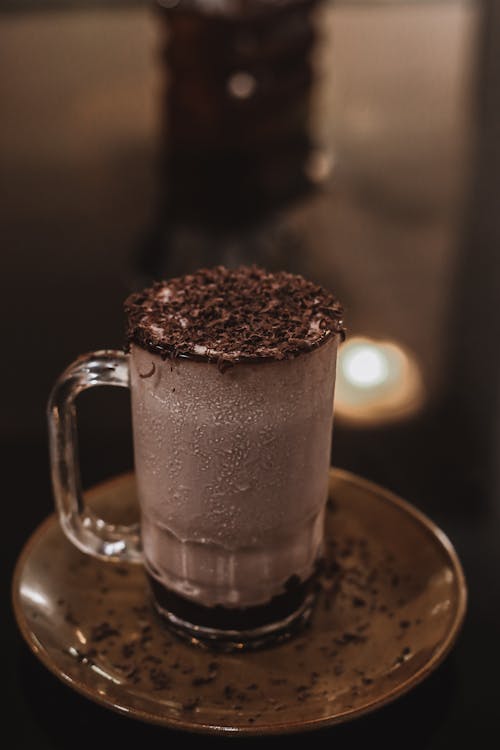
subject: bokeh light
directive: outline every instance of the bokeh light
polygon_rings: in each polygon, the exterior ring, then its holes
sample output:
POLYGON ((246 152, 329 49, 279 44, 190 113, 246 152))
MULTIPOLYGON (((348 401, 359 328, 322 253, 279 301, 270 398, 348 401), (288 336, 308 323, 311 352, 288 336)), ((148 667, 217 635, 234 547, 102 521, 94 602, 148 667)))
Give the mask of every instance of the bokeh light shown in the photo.
POLYGON ((414 356, 396 342, 370 339, 361 337, 353 337, 340 347, 335 400, 335 413, 338 418, 361 425, 376 424, 404 419, 416 413, 424 403, 424 389, 420 369, 414 356))

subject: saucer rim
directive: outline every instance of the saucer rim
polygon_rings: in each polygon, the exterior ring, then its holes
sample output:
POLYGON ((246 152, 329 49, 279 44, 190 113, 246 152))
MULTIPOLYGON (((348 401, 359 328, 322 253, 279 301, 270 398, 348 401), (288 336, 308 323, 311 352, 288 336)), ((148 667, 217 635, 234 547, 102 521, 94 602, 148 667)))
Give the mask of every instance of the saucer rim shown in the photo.
MULTIPOLYGON (((464 570, 453 544, 445 532, 424 513, 395 493, 376 483, 341 468, 329 467, 329 482, 337 478, 377 495, 378 499, 393 505, 420 525, 427 534, 444 552, 453 571, 456 588, 455 615, 444 640, 428 660, 412 675, 382 695, 361 706, 344 710, 333 715, 279 724, 264 724, 248 726, 235 726, 195 722, 151 713, 145 710, 124 705, 104 697, 57 666, 29 626, 21 600, 20 585, 24 567, 33 549, 51 526, 58 523, 57 515, 53 513, 46 518, 34 529, 21 549, 13 572, 11 594, 13 610, 21 635, 32 652, 49 671, 64 684, 91 701, 120 715, 174 730, 214 736, 263 736, 292 734, 330 727, 364 716, 386 706, 409 692, 423 681, 445 660, 455 643, 462 628, 467 610, 468 591, 464 570)), ((94 485, 85 492, 87 498, 106 489, 111 485, 125 482, 136 475, 130 471, 112 477, 94 485)))

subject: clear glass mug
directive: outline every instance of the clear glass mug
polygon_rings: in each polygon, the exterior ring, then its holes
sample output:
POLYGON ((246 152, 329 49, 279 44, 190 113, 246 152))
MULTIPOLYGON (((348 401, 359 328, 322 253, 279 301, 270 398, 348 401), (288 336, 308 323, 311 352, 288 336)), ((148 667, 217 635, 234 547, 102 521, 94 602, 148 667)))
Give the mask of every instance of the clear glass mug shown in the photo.
POLYGON ((143 564, 149 579, 155 608, 178 634, 226 649, 258 646, 272 639, 286 637, 308 619, 313 604, 315 574, 322 552, 331 446, 335 374, 338 339, 336 334, 320 347, 289 360, 239 364, 222 373, 216 365, 187 358, 164 359, 133 344, 129 353, 107 350, 84 355, 67 368, 55 384, 48 408, 53 489, 61 526, 69 540, 82 551, 104 560, 143 564), (96 517, 85 505, 81 487, 76 440, 75 397, 85 389, 100 385, 127 387, 131 392, 135 468, 141 519, 140 525, 114 526, 96 517))

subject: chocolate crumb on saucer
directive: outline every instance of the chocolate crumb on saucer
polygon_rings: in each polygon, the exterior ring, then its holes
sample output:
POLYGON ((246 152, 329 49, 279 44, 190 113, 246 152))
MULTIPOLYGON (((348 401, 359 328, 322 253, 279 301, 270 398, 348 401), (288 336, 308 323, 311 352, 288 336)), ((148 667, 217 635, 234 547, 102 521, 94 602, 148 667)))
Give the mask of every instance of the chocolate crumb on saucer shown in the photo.
POLYGON ((135 344, 165 359, 180 357, 216 363, 226 366, 240 362, 256 362, 289 359, 317 348, 336 335, 344 336, 342 305, 331 292, 301 276, 282 271, 272 273, 255 266, 243 266, 233 270, 218 266, 173 279, 154 283, 152 287, 131 295, 125 302, 128 324, 126 338, 128 347, 135 344))
MULTIPOLYGON (((454 644, 466 611, 466 587, 458 557, 444 535, 431 521, 386 490, 338 469, 331 469, 330 495, 336 498, 335 510, 326 515, 324 561, 319 573, 319 600, 308 627, 299 637, 256 650, 226 654, 195 646, 167 631, 151 605, 146 578, 140 566, 129 566, 127 578, 116 574, 114 565, 91 559, 90 565, 80 566, 81 553, 65 539, 57 519, 51 517, 36 531, 19 559, 13 585, 15 614, 23 634, 36 656, 65 683, 96 702, 123 714, 166 727, 220 735, 275 735, 338 724, 381 707, 411 689, 436 668, 454 644), (101 601, 98 588, 109 584, 110 594, 101 601), (50 575, 41 574, 47 559, 51 561, 50 575), (350 550, 350 556, 337 558, 337 550, 350 550), (400 580, 396 590, 391 583, 395 574, 400 580), (30 596, 33 589, 41 593, 37 600, 30 596), (355 606, 362 597, 365 606, 355 606), (379 591, 372 592, 375 579, 379 591)), ((125 475, 92 489, 87 496, 89 507, 100 516, 113 515, 134 491, 134 476, 125 475)))

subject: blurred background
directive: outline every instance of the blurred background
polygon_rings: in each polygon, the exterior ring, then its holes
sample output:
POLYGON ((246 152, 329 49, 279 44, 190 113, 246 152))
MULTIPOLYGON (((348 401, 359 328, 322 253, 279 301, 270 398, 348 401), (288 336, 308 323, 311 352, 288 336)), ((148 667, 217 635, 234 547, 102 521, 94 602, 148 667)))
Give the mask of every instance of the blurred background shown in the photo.
MULTIPOLYGON (((419 506, 443 527, 459 549, 469 579, 472 614, 446 678, 450 698, 439 721, 434 716, 415 746, 442 746, 435 737, 463 737, 466 728, 460 719, 465 706, 475 712, 472 726, 486 725, 493 704, 473 691, 492 643, 482 632, 497 611, 500 405, 500 94, 500 9, 495 0, 364 0, 151 0, 119 2, 3 0, 0 4, 0 213, 4 358, 0 439, 13 526, 7 547, 9 571, 24 540, 51 508, 45 415, 45 403, 54 379, 78 353, 123 345, 122 299, 151 281, 209 265, 252 263, 301 273, 333 289, 345 304, 348 335, 339 359, 333 463, 380 482, 419 506)), ((98 389, 81 395, 79 409, 83 479, 86 486, 132 466, 128 397, 118 389, 98 389)), ((25 654, 15 663, 16 709, 38 739, 41 726, 49 748, 55 736, 35 710, 26 682, 49 680, 25 654)), ((422 698, 431 704, 443 683, 432 682, 422 698)))

